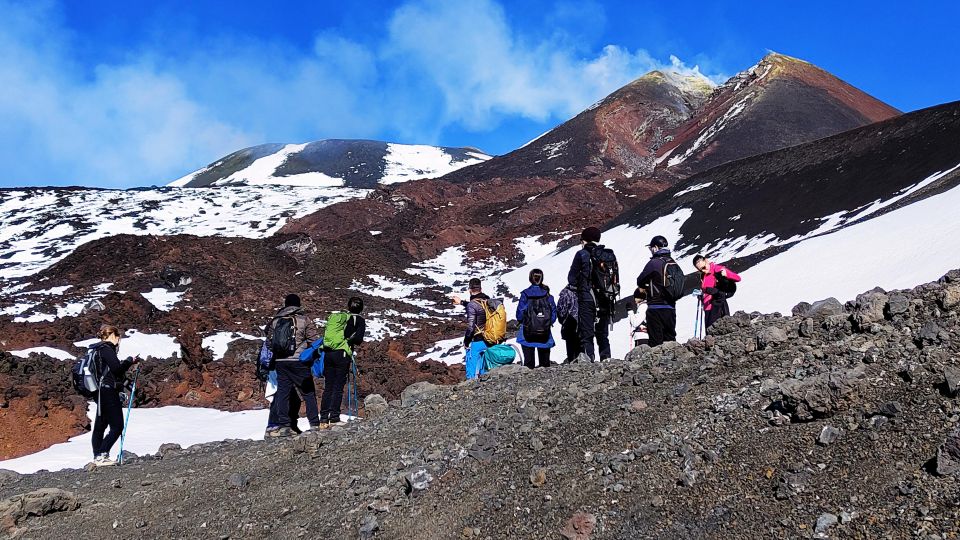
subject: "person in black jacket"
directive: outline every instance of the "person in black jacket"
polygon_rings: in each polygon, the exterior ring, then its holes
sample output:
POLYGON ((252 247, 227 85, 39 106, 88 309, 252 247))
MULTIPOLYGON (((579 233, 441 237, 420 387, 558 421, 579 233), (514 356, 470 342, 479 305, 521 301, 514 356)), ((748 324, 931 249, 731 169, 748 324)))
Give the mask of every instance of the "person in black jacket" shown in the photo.
POLYGON ((665 295, 663 284, 665 266, 672 257, 665 237, 658 235, 653 238, 648 246, 652 256, 637 279, 637 298, 647 302, 646 319, 649 340, 648 344, 652 347, 660 345, 668 341, 676 341, 676 313, 675 308, 676 302, 665 295))
POLYGON ((324 429, 340 422, 340 414, 344 388, 354 360, 352 351, 363 342, 366 327, 364 318, 360 315, 364 307, 362 299, 358 297, 351 297, 347 304, 347 310, 350 315, 344 330, 344 339, 350 348, 351 352, 340 349, 331 349, 324 345, 324 388, 321 399, 320 416, 321 428, 324 429))
POLYGON ((124 425, 123 404, 120 395, 126 373, 130 367, 138 363, 139 358, 129 358, 122 361, 118 359, 117 352, 122 336, 121 332, 116 326, 105 325, 100 328, 98 336, 101 341, 91 346, 97 350, 99 368, 101 372, 101 384, 97 394, 97 411, 92 432, 92 446, 94 457, 94 464, 98 466, 116 465, 117 461, 109 457, 110 450, 122 434, 124 425))
POLYGON ((601 237, 601 231, 595 227, 588 227, 581 233, 581 249, 576 253, 568 274, 568 285, 577 291, 578 305, 578 319, 577 330, 580 341, 580 358, 592 361, 596 358, 593 338, 596 338, 600 360, 611 358, 611 350, 609 340, 609 329, 611 309, 606 298, 595 298, 592 259, 594 251, 601 248, 597 244, 601 237))

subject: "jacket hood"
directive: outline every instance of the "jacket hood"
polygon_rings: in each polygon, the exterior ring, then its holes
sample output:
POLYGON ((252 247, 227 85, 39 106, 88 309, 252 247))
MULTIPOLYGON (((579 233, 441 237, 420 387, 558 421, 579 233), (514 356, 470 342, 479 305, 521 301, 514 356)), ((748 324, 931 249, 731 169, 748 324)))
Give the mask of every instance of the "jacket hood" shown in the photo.
POLYGON ((302 314, 304 311, 302 306, 288 306, 283 308, 277 312, 276 316, 288 316, 298 314, 302 314))

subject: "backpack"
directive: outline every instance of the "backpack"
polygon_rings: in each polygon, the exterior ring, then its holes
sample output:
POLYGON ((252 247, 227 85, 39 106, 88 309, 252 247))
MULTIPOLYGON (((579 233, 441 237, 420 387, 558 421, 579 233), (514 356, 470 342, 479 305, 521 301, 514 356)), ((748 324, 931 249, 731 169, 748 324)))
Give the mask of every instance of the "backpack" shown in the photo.
POLYGON ((591 257, 592 277, 591 277, 593 288, 597 298, 598 306, 602 301, 605 307, 613 306, 619 298, 620 292, 619 270, 617 260, 614 251, 599 244, 590 253, 591 257))
POLYGON ((269 349, 273 354, 273 359, 282 359, 287 358, 293 355, 297 348, 296 337, 296 324, 294 316, 281 316, 273 319, 273 332, 268 345, 269 349))
POLYGON ((75 390, 84 397, 89 398, 96 396, 106 374, 102 369, 99 353, 99 345, 93 345, 77 360, 72 369, 72 383, 75 390))
POLYGON ((323 345, 325 349, 334 350, 342 350, 349 354, 353 354, 345 333, 347 324, 352 316, 348 313, 342 312, 333 312, 329 317, 327 321, 323 338, 323 345))
POLYGON ((558 319, 563 325, 570 317, 574 320, 578 320, 578 299, 575 290, 569 287, 565 287, 559 294, 557 304, 557 311, 558 319))
POLYGON ((476 299, 476 302, 481 306, 484 311, 486 319, 483 329, 477 328, 475 333, 481 333, 485 342, 489 345, 495 345, 504 341, 506 336, 506 311, 502 302, 495 302, 495 307, 491 309, 489 300, 476 299))
POLYGON ((517 356, 516 349, 512 346, 505 344, 497 344, 489 347, 482 352, 484 367, 484 371, 489 371, 498 367, 514 363, 517 356))
POLYGON ((549 341, 551 329, 553 321, 552 316, 552 307, 549 301, 549 293, 539 296, 527 296, 528 302, 525 309, 522 322, 523 328, 523 336, 526 341, 533 343, 546 343, 549 341))
POLYGON ((263 340, 256 364, 256 370, 255 375, 258 381, 265 383, 269 378, 269 374, 275 367, 275 363, 273 359, 273 354, 268 347, 268 343, 263 340))
POLYGON ((719 274, 715 274, 716 284, 716 288, 725 298, 729 298, 733 297, 737 289, 737 283, 734 281, 719 274))
POLYGON ((662 291, 665 300, 676 302, 683 296, 685 281, 685 275, 682 270, 673 258, 668 257, 664 263, 663 268, 663 280, 662 291))

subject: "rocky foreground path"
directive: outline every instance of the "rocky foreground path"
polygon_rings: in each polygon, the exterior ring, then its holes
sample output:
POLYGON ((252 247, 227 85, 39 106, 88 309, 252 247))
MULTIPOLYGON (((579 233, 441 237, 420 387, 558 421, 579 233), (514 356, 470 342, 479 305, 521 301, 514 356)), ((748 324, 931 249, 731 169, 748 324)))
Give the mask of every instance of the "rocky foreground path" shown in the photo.
POLYGON ((622 361, 531 370, 509 365, 474 381, 446 387, 417 382, 392 403, 369 396, 367 419, 344 428, 277 441, 227 441, 185 449, 164 448, 159 455, 133 459, 121 467, 29 475, 0 473, 0 533, 21 538, 479 538, 785 538, 836 537, 953 539, 960 531, 960 431, 960 361, 960 270, 911 291, 865 293, 846 305, 831 300, 797 306, 792 316, 738 314, 720 322, 707 340, 634 350, 622 361))

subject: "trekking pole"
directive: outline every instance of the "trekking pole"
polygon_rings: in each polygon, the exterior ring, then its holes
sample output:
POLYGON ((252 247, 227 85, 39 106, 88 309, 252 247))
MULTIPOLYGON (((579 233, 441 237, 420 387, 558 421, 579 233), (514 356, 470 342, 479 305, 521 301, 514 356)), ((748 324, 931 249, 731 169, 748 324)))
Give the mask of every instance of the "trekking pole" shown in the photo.
POLYGON ((131 411, 135 396, 135 394, 138 378, 140 371, 140 367, 138 364, 134 377, 130 397, 129 396, 127 411, 121 436, 118 457, 118 464, 123 464, 123 449, 125 440, 125 436, 128 428, 131 411))
POLYGON ((698 296, 697 306, 695 316, 695 325, 694 330, 693 337, 699 339, 700 314, 701 313, 700 306, 701 299, 698 296))
POLYGON ((358 370, 356 364, 355 356, 354 356, 351 364, 352 376, 352 401, 353 405, 350 411, 352 416, 359 419, 359 409, 358 388, 359 384, 358 375, 358 370))

